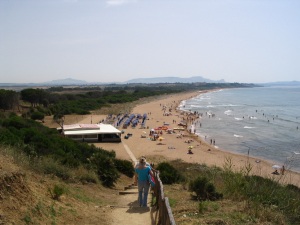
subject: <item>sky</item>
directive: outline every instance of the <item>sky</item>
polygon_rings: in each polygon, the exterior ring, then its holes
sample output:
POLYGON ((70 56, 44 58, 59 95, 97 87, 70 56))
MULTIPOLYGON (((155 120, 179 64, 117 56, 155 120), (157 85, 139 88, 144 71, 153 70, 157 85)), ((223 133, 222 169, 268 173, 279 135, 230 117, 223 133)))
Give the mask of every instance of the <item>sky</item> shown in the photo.
POLYGON ((300 80, 300 0, 295 0, 0 0, 0 83, 35 83, 70 78, 92 82, 122 82, 136 78, 163 77, 185 77, 200 76, 214 80, 223 79, 227 82, 257 83, 300 80))

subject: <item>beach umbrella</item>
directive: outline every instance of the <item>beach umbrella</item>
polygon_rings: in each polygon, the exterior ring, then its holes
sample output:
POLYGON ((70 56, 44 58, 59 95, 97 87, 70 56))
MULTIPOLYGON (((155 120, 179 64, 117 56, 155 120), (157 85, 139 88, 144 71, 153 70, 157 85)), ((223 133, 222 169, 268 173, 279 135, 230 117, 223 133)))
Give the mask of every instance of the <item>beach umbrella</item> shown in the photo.
POLYGON ((158 140, 161 141, 165 138, 162 137, 159 137, 158 140))
POLYGON ((273 165, 272 168, 275 169, 280 169, 282 167, 278 165, 273 165))
POLYGON ((144 131, 142 132, 145 134, 148 132, 144 131))
POLYGON ((190 149, 191 149, 194 147, 192 146, 187 147, 190 149))

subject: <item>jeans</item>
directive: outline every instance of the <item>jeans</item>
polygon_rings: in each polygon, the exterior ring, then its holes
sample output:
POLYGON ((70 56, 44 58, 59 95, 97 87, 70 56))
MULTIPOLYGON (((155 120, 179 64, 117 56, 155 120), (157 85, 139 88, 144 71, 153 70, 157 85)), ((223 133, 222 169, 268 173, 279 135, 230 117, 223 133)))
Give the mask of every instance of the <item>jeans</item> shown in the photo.
POLYGON ((148 181, 138 181, 138 185, 139 197, 139 205, 142 206, 146 207, 147 205, 148 192, 149 190, 150 185, 148 181))

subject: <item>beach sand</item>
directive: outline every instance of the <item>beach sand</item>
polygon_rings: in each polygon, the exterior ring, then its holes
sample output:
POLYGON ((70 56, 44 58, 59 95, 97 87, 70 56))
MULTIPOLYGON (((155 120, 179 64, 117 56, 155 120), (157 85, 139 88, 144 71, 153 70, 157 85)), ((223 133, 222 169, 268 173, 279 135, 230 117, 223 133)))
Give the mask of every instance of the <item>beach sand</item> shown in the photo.
MULTIPOLYGON (((108 150, 114 150, 118 158, 132 160, 125 149, 124 145, 128 146, 130 150, 136 158, 146 156, 148 161, 154 161, 156 164, 162 161, 180 159, 187 162, 203 164, 211 166, 223 167, 226 162, 232 164, 232 169, 238 171, 245 170, 246 165, 250 164, 252 168, 249 174, 267 177, 276 180, 282 183, 289 183, 300 187, 300 174, 292 171, 285 171, 285 175, 276 175, 270 174, 275 170, 271 167, 274 163, 260 159, 232 153, 216 148, 194 134, 190 134, 187 130, 183 131, 176 131, 176 133, 168 134, 165 131, 161 136, 165 139, 154 141, 150 140, 149 136, 150 130, 162 126, 167 123, 171 129, 179 126, 177 125, 185 116, 176 108, 181 101, 197 96, 201 92, 192 92, 188 93, 183 93, 159 96, 155 101, 148 102, 138 105, 132 109, 132 113, 148 114, 148 119, 145 124, 146 128, 140 128, 139 124, 136 128, 129 127, 126 129, 119 128, 119 130, 124 130, 121 143, 95 143, 96 146, 108 150), (166 116, 162 107, 165 106, 167 110, 172 109, 171 114, 166 116), (192 150, 194 154, 187 154, 189 145, 193 146, 192 150), (128 133, 133 134, 127 139, 123 138, 128 133), (146 138, 142 138, 141 135, 146 135, 146 138), (189 140, 193 141, 189 143, 185 143, 189 140), (179 138, 181 133, 183 137, 179 138)), ((65 124, 82 123, 97 123, 105 119, 107 115, 94 115, 67 115, 65 118, 65 124)), ((49 118, 45 118, 45 124, 50 127, 58 127, 58 125, 49 118)))

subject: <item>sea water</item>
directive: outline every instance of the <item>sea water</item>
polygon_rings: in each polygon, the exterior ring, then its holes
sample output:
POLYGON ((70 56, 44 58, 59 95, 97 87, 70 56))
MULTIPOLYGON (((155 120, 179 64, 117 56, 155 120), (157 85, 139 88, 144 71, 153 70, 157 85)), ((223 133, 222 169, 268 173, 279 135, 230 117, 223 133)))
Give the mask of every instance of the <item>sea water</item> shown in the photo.
POLYGON ((203 93, 196 97, 182 102, 180 106, 182 110, 201 113, 202 117, 195 125, 195 132, 209 143, 215 143, 215 146, 223 150, 267 160, 275 164, 283 165, 292 170, 300 172, 300 87, 261 87, 257 88, 248 88, 226 89, 211 92, 203 93))

